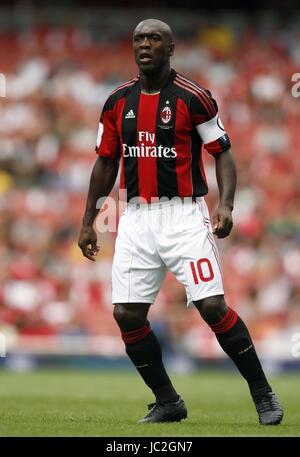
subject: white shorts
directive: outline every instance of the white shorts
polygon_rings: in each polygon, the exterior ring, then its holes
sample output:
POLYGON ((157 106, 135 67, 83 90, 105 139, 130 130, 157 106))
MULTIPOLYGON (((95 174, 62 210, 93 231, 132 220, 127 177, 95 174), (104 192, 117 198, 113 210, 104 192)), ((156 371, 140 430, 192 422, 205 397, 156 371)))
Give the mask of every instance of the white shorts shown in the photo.
POLYGON ((180 199, 173 199, 167 202, 150 204, 129 204, 120 219, 113 263, 112 274, 112 303, 154 303, 164 278, 167 269, 173 273, 179 282, 184 285, 187 297, 187 305, 190 306, 195 301, 211 296, 224 294, 220 259, 212 231, 208 210, 204 197, 199 197, 195 203, 189 199, 184 202, 180 199))

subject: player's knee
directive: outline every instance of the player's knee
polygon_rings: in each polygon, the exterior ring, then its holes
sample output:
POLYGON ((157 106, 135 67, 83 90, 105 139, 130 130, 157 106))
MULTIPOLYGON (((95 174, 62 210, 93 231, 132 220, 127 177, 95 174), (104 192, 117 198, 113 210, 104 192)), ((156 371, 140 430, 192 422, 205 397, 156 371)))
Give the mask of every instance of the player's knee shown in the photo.
POLYGON ((113 316, 121 330, 126 331, 134 330, 141 327, 145 325, 146 321, 146 317, 142 311, 138 309, 129 308, 124 304, 114 304, 113 316))
POLYGON ((129 319, 129 313, 127 309, 125 308, 123 304, 116 304, 114 305, 113 316, 115 320, 121 329, 128 321, 129 319))
POLYGON ((219 322, 224 316, 226 314, 227 308, 224 297, 219 295, 217 296, 207 297, 194 303, 199 311, 202 317, 207 323, 212 324, 219 322))

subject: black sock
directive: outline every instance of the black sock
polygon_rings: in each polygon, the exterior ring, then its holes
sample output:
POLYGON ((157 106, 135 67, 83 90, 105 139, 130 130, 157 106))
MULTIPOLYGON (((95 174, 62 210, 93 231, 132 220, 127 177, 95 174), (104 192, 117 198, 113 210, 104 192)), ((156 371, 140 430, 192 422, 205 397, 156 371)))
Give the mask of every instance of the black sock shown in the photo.
POLYGON ((252 396, 257 395, 262 395, 272 390, 266 378, 255 350, 253 342, 246 326, 240 317, 229 307, 227 312, 223 319, 217 324, 210 325, 212 329, 215 333, 218 341, 224 351, 233 361, 242 375, 248 383, 250 391, 252 396))
POLYGON ((168 402, 177 401, 178 396, 165 369, 163 364, 161 347, 152 330, 148 322, 145 327, 129 332, 122 332, 122 337, 125 343, 126 351, 127 354, 137 369, 144 381, 150 388, 153 392, 157 401, 164 403, 168 402))

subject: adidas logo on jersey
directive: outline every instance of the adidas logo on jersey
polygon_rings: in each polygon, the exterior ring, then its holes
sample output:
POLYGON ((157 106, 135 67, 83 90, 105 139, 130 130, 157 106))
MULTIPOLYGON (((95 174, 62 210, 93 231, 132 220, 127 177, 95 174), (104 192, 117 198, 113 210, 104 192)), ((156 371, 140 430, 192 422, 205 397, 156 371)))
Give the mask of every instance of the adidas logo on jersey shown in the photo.
POLYGON ((132 109, 126 114, 125 119, 131 119, 135 118, 135 115, 132 109))

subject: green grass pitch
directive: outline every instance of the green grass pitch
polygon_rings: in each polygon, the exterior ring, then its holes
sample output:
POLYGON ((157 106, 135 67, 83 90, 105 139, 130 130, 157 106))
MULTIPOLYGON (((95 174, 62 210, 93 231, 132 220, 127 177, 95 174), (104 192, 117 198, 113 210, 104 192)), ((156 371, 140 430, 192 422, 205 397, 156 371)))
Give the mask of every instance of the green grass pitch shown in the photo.
POLYGON ((141 425, 135 422, 146 414, 146 404, 153 402, 153 397, 135 372, 69 371, 40 371, 18 374, 0 370, 0 401, 1 409, 0 436, 155 436, 159 437, 196 436, 300 436, 299 383, 299 375, 295 374, 275 376, 271 378, 271 382, 285 409, 285 415, 282 425, 270 427, 259 426, 256 413, 245 382, 237 373, 213 371, 182 375, 171 375, 177 389, 186 401, 189 415, 188 420, 180 423, 141 425))

